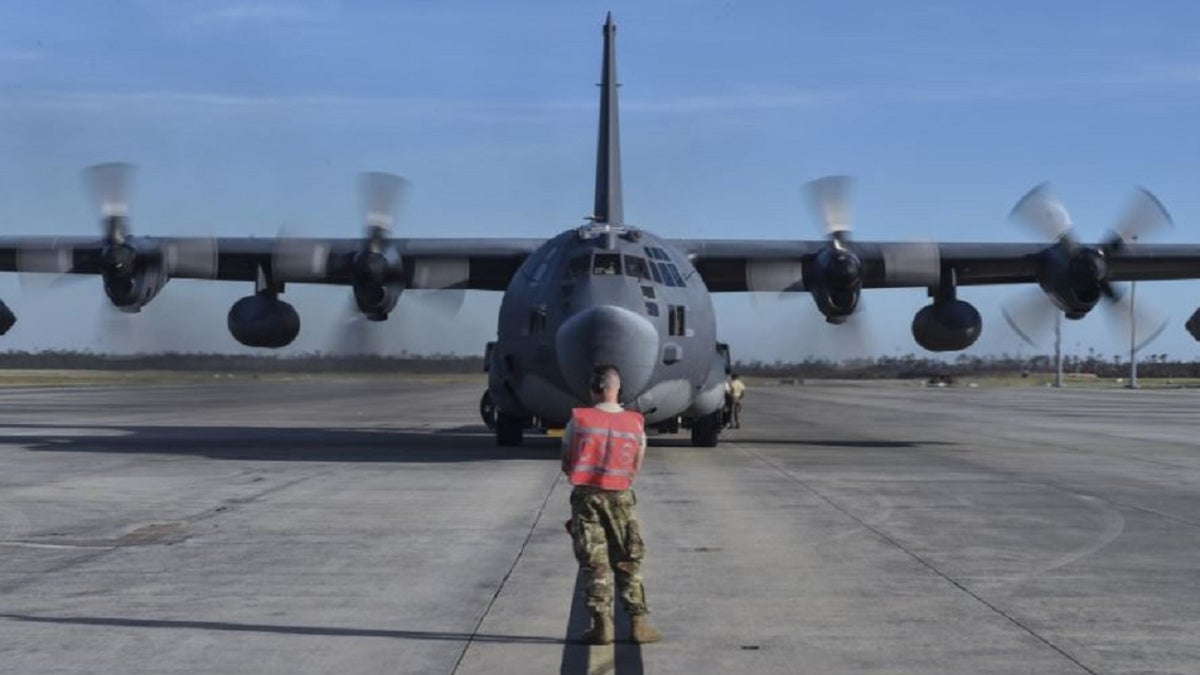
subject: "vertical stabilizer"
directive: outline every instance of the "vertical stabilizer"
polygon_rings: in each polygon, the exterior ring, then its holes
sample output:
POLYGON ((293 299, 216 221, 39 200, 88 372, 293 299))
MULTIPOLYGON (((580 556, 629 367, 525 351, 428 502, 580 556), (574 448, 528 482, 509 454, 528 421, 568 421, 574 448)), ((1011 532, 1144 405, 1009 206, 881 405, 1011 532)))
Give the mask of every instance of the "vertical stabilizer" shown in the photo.
POLYGON ((601 86, 601 97, 597 157, 595 201, 592 219, 596 222, 617 226, 624 225, 621 185, 620 154, 615 48, 615 28, 610 11, 603 26, 604 46, 601 86))

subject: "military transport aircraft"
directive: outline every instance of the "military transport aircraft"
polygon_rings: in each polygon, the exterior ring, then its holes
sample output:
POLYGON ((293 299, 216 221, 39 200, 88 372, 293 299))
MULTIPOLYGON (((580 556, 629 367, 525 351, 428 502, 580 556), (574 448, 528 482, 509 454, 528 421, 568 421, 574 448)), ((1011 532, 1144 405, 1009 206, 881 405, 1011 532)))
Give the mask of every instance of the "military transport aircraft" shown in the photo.
MULTIPOLYGON (((916 313, 911 329, 917 343, 931 351, 965 350, 982 331, 979 311, 955 295, 961 285, 1032 283, 1068 318, 1080 319, 1102 301, 1120 310, 1117 281, 1200 278, 1200 245, 1143 245, 1130 240, 1170 221, 1151 193, 1138 191, 1131 209, 1104 242, 1090 246, 1075 239, 1066 210, 1041 186, 1019 201, 1012 215, 1044 230, 1050 243, 937 244, 860 242, 850 238, 845 177, 825 177, 808 184, 809 195, 828 235, 824 240, 797 241, 665 239, 626 222, 622 205, 614 26, 610 15, 603 26, 603 54, 594 210, 585 223, 548 239, 465 239, 392 237, 390 232, 404 180, 386 173, 365 174, 362 183, 367 225, 363 239, 157 238, 130 233, 126 199, 129 165, 105 163, 84 172, 100 203, 103 233, 100 238, 0 237, 0 271, 99 274, 110 302, 124 312, 138 312, 173 278, 253 282, 254 293, 235 302, 228 315, 228 330, 238 342, 252 347, 277 348, 291 343, 299 332, 299 314, 280 297, 289 282, 350 285, 358 311, 368 320, 385 321, 406 289, 503 290, 496 340, 487 345, 488 386, 481 406, 500 446, 520 445, 525 428, 560 426, 587 397, 589 377, 595 364, 615 364, 623 374, 622 401, 645 414, 648 426, 665 432, 688 428, 695 446, 717 445, 730 352, 718 339, 711 293, 807 291, 829 323, 841 324, 854 313, 864 288, 925 287, 932 301, 916 313)), ((16 320, 0 302, 0 334, 16 320)), ((1188 330, 1200 340, 1195 314, 1188 330)))

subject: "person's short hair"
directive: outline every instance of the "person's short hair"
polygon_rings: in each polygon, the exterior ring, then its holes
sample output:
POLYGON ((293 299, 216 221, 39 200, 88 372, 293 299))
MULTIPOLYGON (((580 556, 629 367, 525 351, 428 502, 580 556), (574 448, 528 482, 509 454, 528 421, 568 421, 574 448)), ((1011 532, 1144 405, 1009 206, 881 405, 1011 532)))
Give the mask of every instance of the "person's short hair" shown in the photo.
POLYGON ((602 394, 611 387, 620 387, 621 378, 619 369, 615 365, 607 364, 602 364, 594 367, 591 381, 589 387, 591 392, 598 394, 602 394))

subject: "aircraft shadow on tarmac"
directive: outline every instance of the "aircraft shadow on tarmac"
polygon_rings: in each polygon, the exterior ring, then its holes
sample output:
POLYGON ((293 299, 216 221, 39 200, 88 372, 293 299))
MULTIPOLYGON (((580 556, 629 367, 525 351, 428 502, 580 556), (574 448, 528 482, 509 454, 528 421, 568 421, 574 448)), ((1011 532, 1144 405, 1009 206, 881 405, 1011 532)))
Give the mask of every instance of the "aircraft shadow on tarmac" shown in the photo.
MULTIPOLYGON (((198 456, 221 460, 406 463, 469 462, 503 460, 559 460, 560 439, 530 434, 520 447, 496 447, 491 432, 481 425, 434 429, 175 426, 104 426, 66 427, 58 425, 23 425, 9 428, 0 438, 0 443, 20 445, 31 451, 45 451, 198 456)), ((784 445, 798 448, 890 449, 953 444, 929 441, 772 438, 748 436, 728 438, 726 442, 754 445, 784 445)), ((651 447, 719 453, 721 449, 693 448, 686 437, 650 437, 651 447)))
POLYGON ((559 460, 560 444, 558 438, 532 437, 521 447, 496 447, 491 433, 483 426, 452 429, 420 430, 376 428, 303 428, 186 426, 98 426, 64 429, 56 435, 57 425, 21 425, 0 436, 0 443, 20 445, 31 451, 45 451, 196 456, 226 460, 316 462, 364 462, 405 463, 468 462, 502 460, 559 460))

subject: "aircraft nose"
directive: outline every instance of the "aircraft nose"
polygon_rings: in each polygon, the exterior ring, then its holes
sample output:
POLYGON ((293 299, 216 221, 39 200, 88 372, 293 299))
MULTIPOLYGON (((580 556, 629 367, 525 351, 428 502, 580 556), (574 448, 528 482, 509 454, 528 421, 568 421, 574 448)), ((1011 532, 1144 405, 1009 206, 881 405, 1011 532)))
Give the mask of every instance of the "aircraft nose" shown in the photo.
POLYGON ((588 400, 588 387, 594 367, 601 364, 613 364, 622 372, 622 401, 631 400, 646 388, 650 380, 659 353, 659 335, 655 327, 647 318, 625 308, 609 305, 601 305, 586 309, 566 320, 556 333, 556 347, 558 363, 569 388, 584 400, 588 400))

